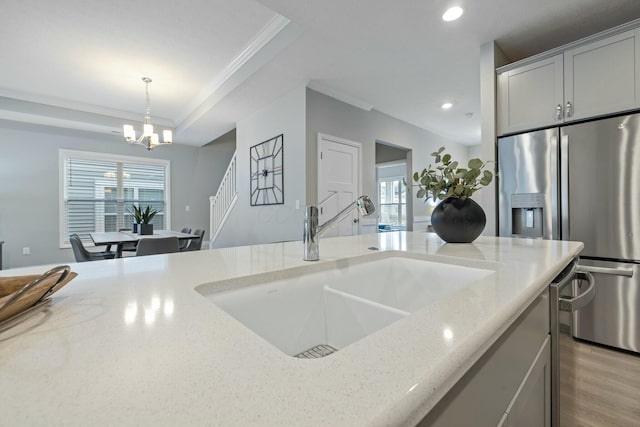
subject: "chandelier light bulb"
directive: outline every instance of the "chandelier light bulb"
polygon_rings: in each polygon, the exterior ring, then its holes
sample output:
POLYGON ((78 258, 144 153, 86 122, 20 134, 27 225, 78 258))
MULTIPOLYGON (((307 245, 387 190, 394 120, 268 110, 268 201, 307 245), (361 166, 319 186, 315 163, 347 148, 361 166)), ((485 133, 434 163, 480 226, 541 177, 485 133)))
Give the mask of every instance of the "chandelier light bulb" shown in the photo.
POLYGON ((172 141, 172 134, 171 130, 163 130, 163 141, 166 143, 171 143, 172 141))
POLYGON ((153 135, 153 125, 149 124, 144 124, 143 127, 143 133, 145 137, 149 137, 153 135))
POLYGON ((123 134, 126 140, 128 141, 132 141, 136 139, 135 136, 135 131, 132 125, 124 125, 123 130, 123 134))

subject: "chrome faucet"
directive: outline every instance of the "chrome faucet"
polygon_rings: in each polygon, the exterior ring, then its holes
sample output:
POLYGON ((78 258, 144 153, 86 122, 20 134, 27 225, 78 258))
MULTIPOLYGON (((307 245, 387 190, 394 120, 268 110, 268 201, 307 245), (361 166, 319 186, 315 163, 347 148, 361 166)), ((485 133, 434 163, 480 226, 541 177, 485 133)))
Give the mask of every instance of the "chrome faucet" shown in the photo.
POLYGON ((321 225, 318 225, 318 206, 307 206, 304 219, 304 233, 303 237, 304 249, 304 261, 314 261, 319 260, 319 237, 333 225, 342 220, 354 209, 358 209, 359 215, 366 216, 373 214, 376 210, 375 205, 368 196, 362 194, 358 199, 351 203, 336 215, 321 225))

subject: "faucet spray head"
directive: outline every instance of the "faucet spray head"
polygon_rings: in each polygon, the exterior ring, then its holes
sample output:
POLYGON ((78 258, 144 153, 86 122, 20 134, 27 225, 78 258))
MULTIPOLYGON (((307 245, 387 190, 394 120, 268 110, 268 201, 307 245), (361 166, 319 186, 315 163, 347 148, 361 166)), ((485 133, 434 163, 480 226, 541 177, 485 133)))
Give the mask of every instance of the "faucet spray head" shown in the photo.
POLYGON ((361 216, 368 216, 374 213, 376 209, 374 204, 370 198, 366 195, 362 195, 357 199, 356 204, 358 211, 361 216))

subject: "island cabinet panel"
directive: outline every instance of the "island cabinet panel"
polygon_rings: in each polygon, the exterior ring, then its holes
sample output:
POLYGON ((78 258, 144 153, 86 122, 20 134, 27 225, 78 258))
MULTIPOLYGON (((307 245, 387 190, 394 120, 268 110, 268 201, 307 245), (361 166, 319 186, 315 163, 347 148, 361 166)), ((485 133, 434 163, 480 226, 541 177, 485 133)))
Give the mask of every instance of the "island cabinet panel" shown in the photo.
POLYGON ((529 371, 522 382, 508 408, 504 415, 503 423, 498 425, 506 427, 549 427, 551 423, 550 419, 551 401, 551 390, 550 377, 551 373, 550 358, 550 337, 546 339, 529 371))
POLYGON ((421 426, 494 426, 498 425, 539 426, 550 426, 550 400, 549 301, 548 292, 544 291, 452 388, 418 425, 421 426))
POLYGON ((640 28, 600 38, 594 37, 587 41, 569 46, 560 53, 540 59, 523 60, 521 65, 516 64, 505 66, 498 70, 497 80, 497 113, 498 135, 512 134, 625 111, 640 108, 640 51, 639 40, 640 28))
POLYGON ((561 54, 528 65, 507 71, 498 75, 498 126, 500 134, 513 133, 524 130, 539 128, 562 122, 563 97, 563 55, 561 54))
POLYGON ((636 108, 638 96, 637 63, 636 30, 627 32, 568 50, 564 53, 565 109, 565 121, 578 120, 636 108))

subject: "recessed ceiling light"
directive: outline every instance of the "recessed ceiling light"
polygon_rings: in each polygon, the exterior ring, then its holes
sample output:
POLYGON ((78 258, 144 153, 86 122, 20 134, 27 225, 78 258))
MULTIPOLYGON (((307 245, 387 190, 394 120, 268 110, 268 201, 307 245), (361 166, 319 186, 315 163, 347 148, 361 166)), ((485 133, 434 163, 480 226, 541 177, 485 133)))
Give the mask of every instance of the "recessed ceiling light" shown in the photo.
POLYGON ((449 102, 446 102, 441 105, 441 107, 442 109, 447 110, 452 108, 453 107, 453 103, 449 102))
POLYGON ((445 21, 453 21, 461 17, 463 13, 463 9, 461 7, 455 6, 450 8, 442 15, 442 19, 445 21))

